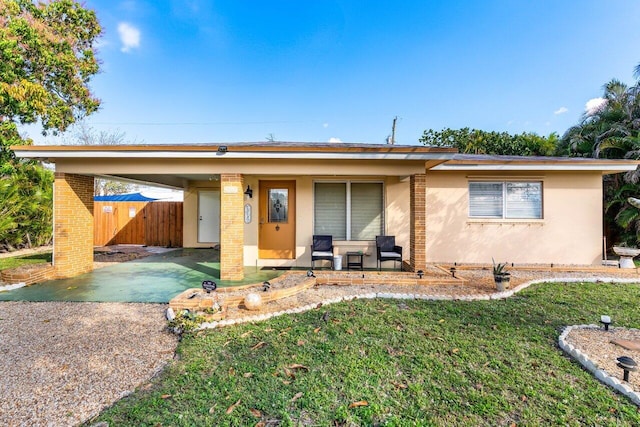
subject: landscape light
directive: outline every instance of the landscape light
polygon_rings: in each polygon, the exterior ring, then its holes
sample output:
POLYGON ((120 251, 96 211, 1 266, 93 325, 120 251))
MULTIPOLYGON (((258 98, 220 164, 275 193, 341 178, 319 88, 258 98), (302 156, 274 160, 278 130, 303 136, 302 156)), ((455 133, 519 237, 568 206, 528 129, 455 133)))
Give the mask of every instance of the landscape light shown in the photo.
POLYGON ((624 381, 629 382, 629 371, 637 371, 637 363, 631 358, 627 356, 621 356, 616 359, 618 363, 617 366, 621 368, 624 372, 623 377, 624 381))
POLYGON ((202 288, 208 293, 217 289, 217 285, 214 281, 208 280, 206 280, 202 282, 202 288))

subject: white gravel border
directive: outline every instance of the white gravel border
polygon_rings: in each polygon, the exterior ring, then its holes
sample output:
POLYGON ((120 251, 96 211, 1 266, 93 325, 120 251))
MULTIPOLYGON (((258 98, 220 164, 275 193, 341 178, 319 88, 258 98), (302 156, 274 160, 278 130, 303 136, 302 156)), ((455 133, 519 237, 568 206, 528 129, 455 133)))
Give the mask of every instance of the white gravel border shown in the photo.
MULTIPOLYGON (((570 277, 547 278, 528 281, 504 292, 496 292, 491 294, 471 295, 441 295, 419 294, 388 293, 384 292, 377 293, 355 294, 333 298, 287 310, 255 315, 250 315, 240 318, 202 323, 196 330, 212 329, 244 323, 257 322, 286 314, 299 313, 315 309, 319 307, 356 299, 373 299, 377 298, 386 299, 411 300, 425 300, 472 301, 505 299, 535 284, 548 283, 619 283, 624 284, 639 283, 639 279, 630 279, 610 277, 582 278, 570 277)), ((172 320, 176 317, 173 309, 167 308, 166 313, 167 320, 172 320)))
POLYGON ((575 348, 572 344, 568 343, 566 339, 569 333, 574 329, 601 329, 601 327, 596 325, 591 324, 589 325, 577 325, 567 326, 560 335, 558 341, 559 347, 565 352, 581 364, 584 368, 595 376, 602 383, 612 388, 616 391, 628 397, 635 405, 640 406, 640 392, 635 392, 628 384, 613 376, 598 367, 597 363, 589 359, 588 355, 575 348))
POLYGON ((5 284, 3 285, 1 281, 0 284, 0 292, 13 290, 16 289, 27 286, 25 282, 21 282, 14 284, 5 284))

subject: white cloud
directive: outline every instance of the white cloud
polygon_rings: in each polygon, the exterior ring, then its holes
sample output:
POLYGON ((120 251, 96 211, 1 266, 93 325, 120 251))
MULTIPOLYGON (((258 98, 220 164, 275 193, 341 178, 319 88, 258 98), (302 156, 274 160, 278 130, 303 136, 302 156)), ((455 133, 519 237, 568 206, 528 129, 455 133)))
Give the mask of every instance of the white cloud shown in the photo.
POLYGON ((598 112, 606 103, 606 99, 599 97, 598 98, 594 98, 589 100, 585 105, 585 111, 588 116, 592 115, 598 112))
POLYGON ((330 127, 329 126, 329 123, 323 123, 323 127, 326 128, 330 127))
POLYGON ((563 106, 558 109, 559 110, 554 111, 554 115, 558 115, 563 114, 569 111, 566 107, 563 106))
POLYGON ((327 141, 330 143, 340 143, 343 141, 340 138, 332 137, 327 141))
POLYGON ((119 23, 117 28, 120 39, 122 46, 121 51, 127 53, 133 48, 138 48, 140 44, 140 38, 141 34, 139 29, 126 22, 119 23))

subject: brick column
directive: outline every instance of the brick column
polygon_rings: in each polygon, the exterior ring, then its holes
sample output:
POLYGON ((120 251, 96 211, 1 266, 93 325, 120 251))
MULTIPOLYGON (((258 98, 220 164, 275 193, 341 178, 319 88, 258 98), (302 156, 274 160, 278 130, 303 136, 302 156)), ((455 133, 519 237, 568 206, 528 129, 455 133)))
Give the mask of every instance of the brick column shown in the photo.
POLYGON ((222 280, 242 280, 244 277, 244 263, 243 259, 244 245, 244 210, 243 178, 242 174, 221 174, 221 206, 220 255, 220 274, 222 280))
POLYGON ((94 223, 93 210, 94 177, 61 173, 56 172, 54 187, 54 240, 53 261, 56 277, 61 278, 73 276, 93 270, 94 223))
POLYGON ((413 272, 426 267, 426 174, 417 174, 410 177, 410 248, 411 252, 410 257, 410 266, 413 272))

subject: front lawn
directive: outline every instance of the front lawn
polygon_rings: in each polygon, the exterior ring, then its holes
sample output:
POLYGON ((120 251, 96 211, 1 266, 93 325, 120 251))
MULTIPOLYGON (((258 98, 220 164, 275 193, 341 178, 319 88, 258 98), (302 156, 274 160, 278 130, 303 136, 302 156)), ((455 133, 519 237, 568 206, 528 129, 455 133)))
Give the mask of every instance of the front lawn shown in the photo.
POLYGON ((611 314, 616 325, 640 328, 640 285, 556 284, 535 286, 505 301, 445 302, 381 300, 356 301, 328 306, 298 315, 285 315, 265 322, 228 327, 185 337, 178 347, 179 358, 160 376, 98 417, 112 425, 308 425, 640 425, 639 408, 597 381, 558 349, 556 341, 563 325, 596 323, 601 314, 611 314))
POLYGON ((22 265, 35 264, 51 262, 52 256, 52 252, 43 252, 43 253, 21 256, 2 258, 0 258, 0 271, 6 269, 22 266, 22 265))

